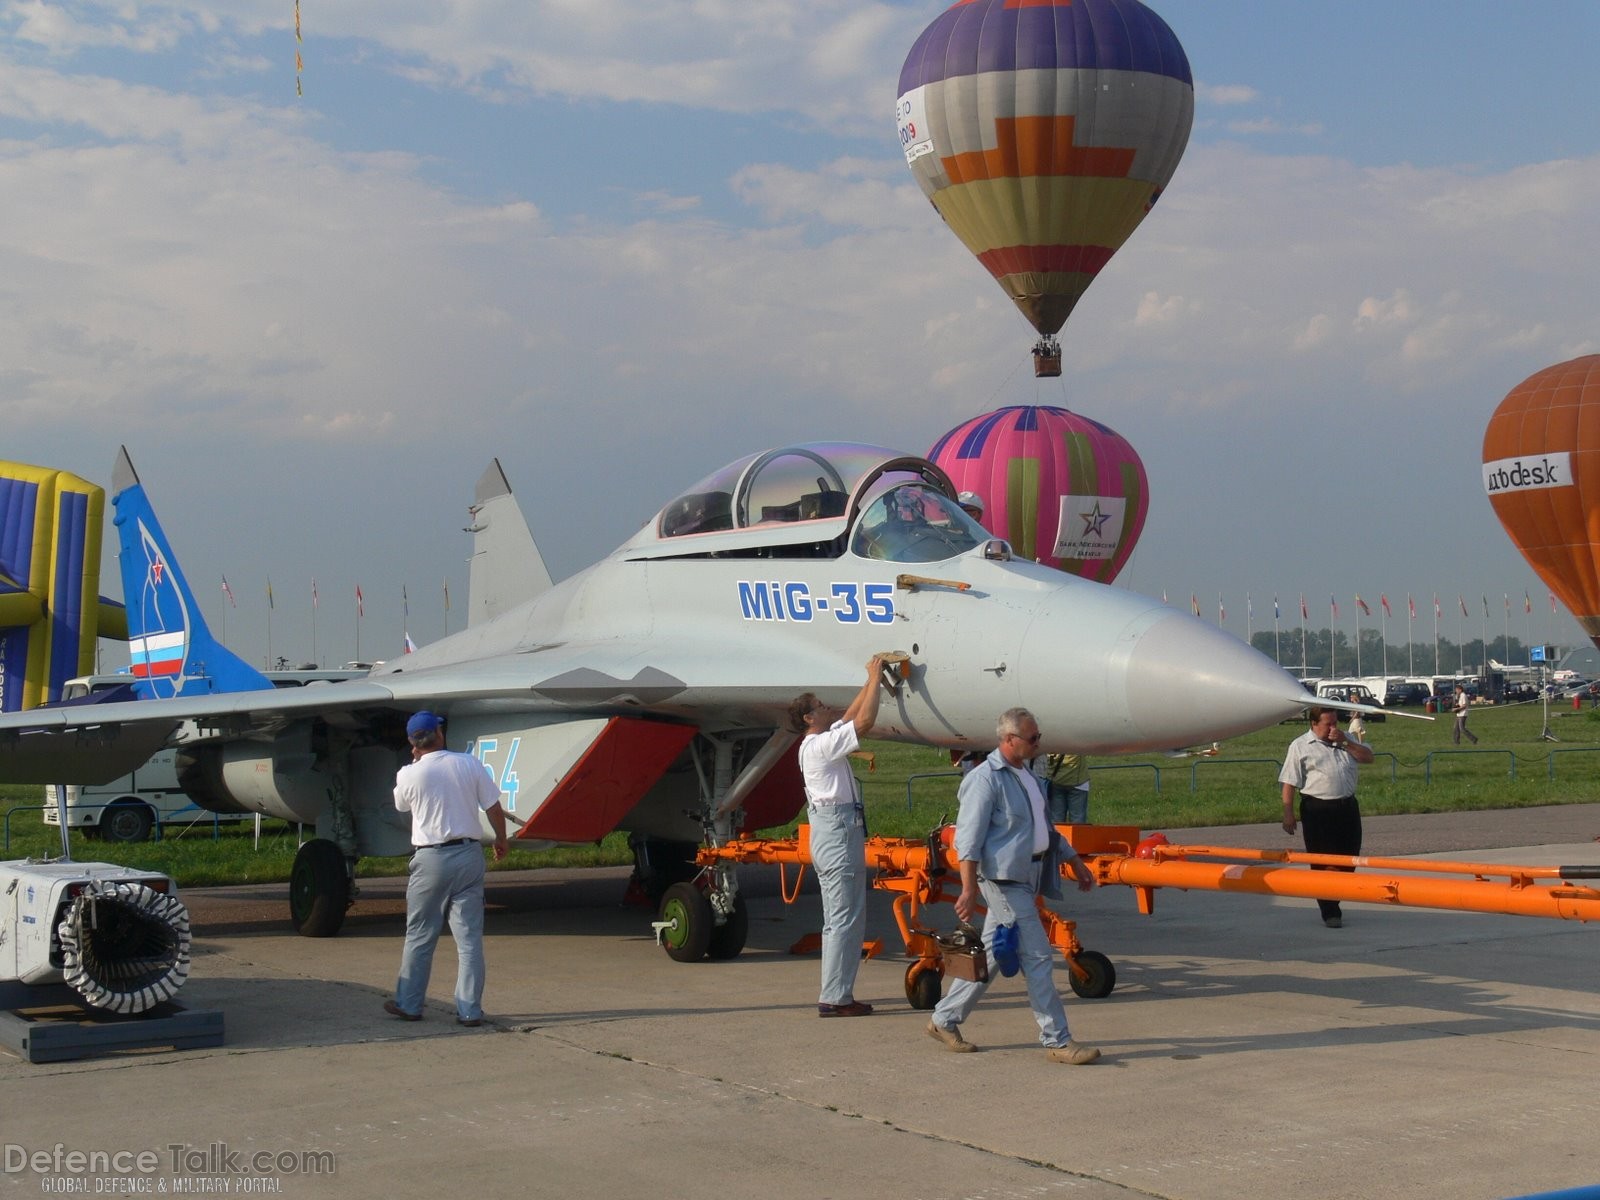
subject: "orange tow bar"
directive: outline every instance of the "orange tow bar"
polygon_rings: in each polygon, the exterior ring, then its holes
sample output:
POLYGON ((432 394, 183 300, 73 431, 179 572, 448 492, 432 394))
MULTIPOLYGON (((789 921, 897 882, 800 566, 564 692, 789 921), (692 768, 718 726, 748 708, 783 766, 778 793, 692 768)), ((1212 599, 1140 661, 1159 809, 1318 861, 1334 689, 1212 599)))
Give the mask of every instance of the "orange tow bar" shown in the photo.
MULTIPOLYGON (((1138 827, 1065 825, 1057 827, 1084 859, 1100 884, 1132 887, 1141 913, 1153 913, 1155 890, 1160 887, 1334 900, 1586 921, 1600 920, 1600 890, 1574 881, 1600 878, 1600 866, 1533 867, 1432 860, 1323 855, 1289 851, 1172 845, 1161 833, 1143 837, 1138 827)), ((931 1009, 938 1001, 946 968, 938 934, 924 922, 924 907, 955 899, 960 890, 952 827, 944 825, 923 841, 875 837, 866 840, 866 860, 876 888, 894 893, 893 910, 911 962, 905 973, 905 995, 915 1009, 931 1009)), ((1115 969, 1106 955, 1081 947, 1074 921, 1059 916, 1039 902, 1039 911, 1049 938, 1067 960, 1071 988, 1079 997, 1102 998, 1115 988, 1115 969)), ((699 850, 697 861, 707 867, 730 862, 805 866, 810 863, 809 826, 801 825, 794 839, 741 838, 699 850)), ((791 904, 800 892, 798 874, 792 890, 785 879, 782 898, 791 904)))

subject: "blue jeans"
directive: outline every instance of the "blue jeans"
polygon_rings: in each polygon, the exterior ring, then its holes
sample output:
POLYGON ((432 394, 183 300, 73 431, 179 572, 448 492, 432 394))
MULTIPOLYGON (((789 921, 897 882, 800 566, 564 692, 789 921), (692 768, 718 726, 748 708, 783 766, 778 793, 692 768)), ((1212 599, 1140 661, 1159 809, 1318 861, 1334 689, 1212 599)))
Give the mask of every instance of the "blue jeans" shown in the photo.
POLYGON ((1068 787, 1050 782, 1047 795, 1048 818, 1051 824, 1087 824, 1089 786, 1068 787))
POLYGON ((811 858, 818 877, 823 909, 821 990, 818 1003, 836 1005, 853 1001, 853 987, 861 959, 866 923, 866 871, 864 847, 865 830, 854 804, 809 807, 811 858))
POLYGON ((447 915, 459 960, 455 996, 457 1015, 462 1020, 481 1019, 485 971, 483 943, 485 861, 482 844, 475 840, 457 846, 418 849, 413 855, 408 873, 406 934, 395 998, 398 1006, 409 1014, 422 1012, 436 945, 447 915))
MULTIPOLYGON (((1015 922, 1018 934, 1018 956, 1027 986, 1029 1001, 1040 1032, 1040 1043, 1047 1048, 1064 1046, 1071 1038, 1066 1015, 1053 975, 1055 956, 1036 908, 1038 866, 1030 883, 1002 883, 980 878, 979 887, 987 909, 982 936, 994 972, 992 949, 995 926, 1015 922)), ((938 1026, 952 1030, 965 1021, 990 985, 956 978, 934 1010, 932 1020, 938 1026)))

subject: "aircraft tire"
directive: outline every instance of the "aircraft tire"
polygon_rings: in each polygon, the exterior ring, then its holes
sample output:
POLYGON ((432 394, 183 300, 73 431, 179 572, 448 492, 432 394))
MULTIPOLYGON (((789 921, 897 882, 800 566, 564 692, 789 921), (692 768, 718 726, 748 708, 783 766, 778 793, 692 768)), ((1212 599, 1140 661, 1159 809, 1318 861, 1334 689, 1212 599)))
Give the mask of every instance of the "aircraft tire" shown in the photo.
POLYGON ((942 973, 938 968, 927 966, 921 960, 911 963, 905 974, 905 991, 908 1002, 914 1010, 925 1011, 931 1010, 937 1005, 942 993, 942 973))
POLYGON ((1076 963, 1088 972, 1087 978, 1082 978, 1074 971, 1069 971, 1069 982, 1075 994, 1085 999, 1098 999, 1108 997, 1114 989, 1116 981, 1116 970, 1108 957, 1098 951, 1082 950, 1076 957, 1076 963))
POLYGON ((694 884, 682 882, 670 885, 663 894, 658 919, 666 924, 660 936, 670 958, 679 962, 698 962, 706 957, 711 941, 714 919, 709 900, 694 884))
POLYGON ((297 853, 291 870, 290 891, 290 916, 296 932, 305 937, 331 937, 338 933, 349 905, 349 881, 341 852, 333 841, 319 838, 306 842, 297 853))
POLYGON ((748 908, 742 896, 736 896, 732 910, 725 923, 712 929, 708 944, 708 957, 714 961, 732 960, 740 955, 747 941, 749 920, 748 908))

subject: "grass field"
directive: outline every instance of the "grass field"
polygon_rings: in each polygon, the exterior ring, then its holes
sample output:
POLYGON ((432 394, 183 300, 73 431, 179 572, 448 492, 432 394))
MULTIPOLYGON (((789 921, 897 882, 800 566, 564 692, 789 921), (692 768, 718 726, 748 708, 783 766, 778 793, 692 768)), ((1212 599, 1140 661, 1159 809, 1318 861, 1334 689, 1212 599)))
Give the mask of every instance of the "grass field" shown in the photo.
MULTIPOLYGON (((1478 746, 1451 746, 1449 716, 1431 723, 1393 718, 1367 728, 1378 761, 1362 769, 1361 804, 1367 814, 1436 812, 1600 801, 1600 711, 1550 710, 1550 729, 1558 742, 1543 741, 1544 713, 1538 704, 1474 709, 1470 726, 1480 739, 1478 746)), ((1298 721, 1230 740, 1215 758, 1175 758, 1147 755, 1092 760, 1091 820, 1156 830, 1279 820, 1281 810, 1276 777, 1285 747, 1306 726, 1298 721)), ((168 828, 163 841, 124 845, 74 838, 74 856, 166 872, 185 886, 286 880, 297 848, 297 829, 281 822, 267 820, 259 849, 250 822, 221 825, 215 839, 211 823, 168 828)), ((873 833, 920 838, 942 820, 954 818, 956 780, 943 750, 878 742, 867 744, 873 761, 858 764, 873 833)), ((40 821, 41 788, 0 787, 0 816, 8 821, 9 844, 0 850, 8 859, 59 854, 59 835, 40 821)), ((596 845, 533 853, 513 850, 501 869, 629 863, 625 836, 615 834, 596 845)), ((359 871, 366 876, 402 874, 405 858, 363 859, 359 871)))

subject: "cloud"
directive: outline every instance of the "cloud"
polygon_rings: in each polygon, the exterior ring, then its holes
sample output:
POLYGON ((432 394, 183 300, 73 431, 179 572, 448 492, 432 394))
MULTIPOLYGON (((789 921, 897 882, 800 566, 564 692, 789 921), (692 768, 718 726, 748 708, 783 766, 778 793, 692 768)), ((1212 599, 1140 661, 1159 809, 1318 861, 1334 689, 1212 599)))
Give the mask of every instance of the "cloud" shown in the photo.
POLYGON ((1196 100, 1200 103, 1221 106, 1230 106, 1252 103, 1260 99, 1260 93, 1253 86, 1237 84, 1210 84, 1196 80, 1195 85, 1196 100))

